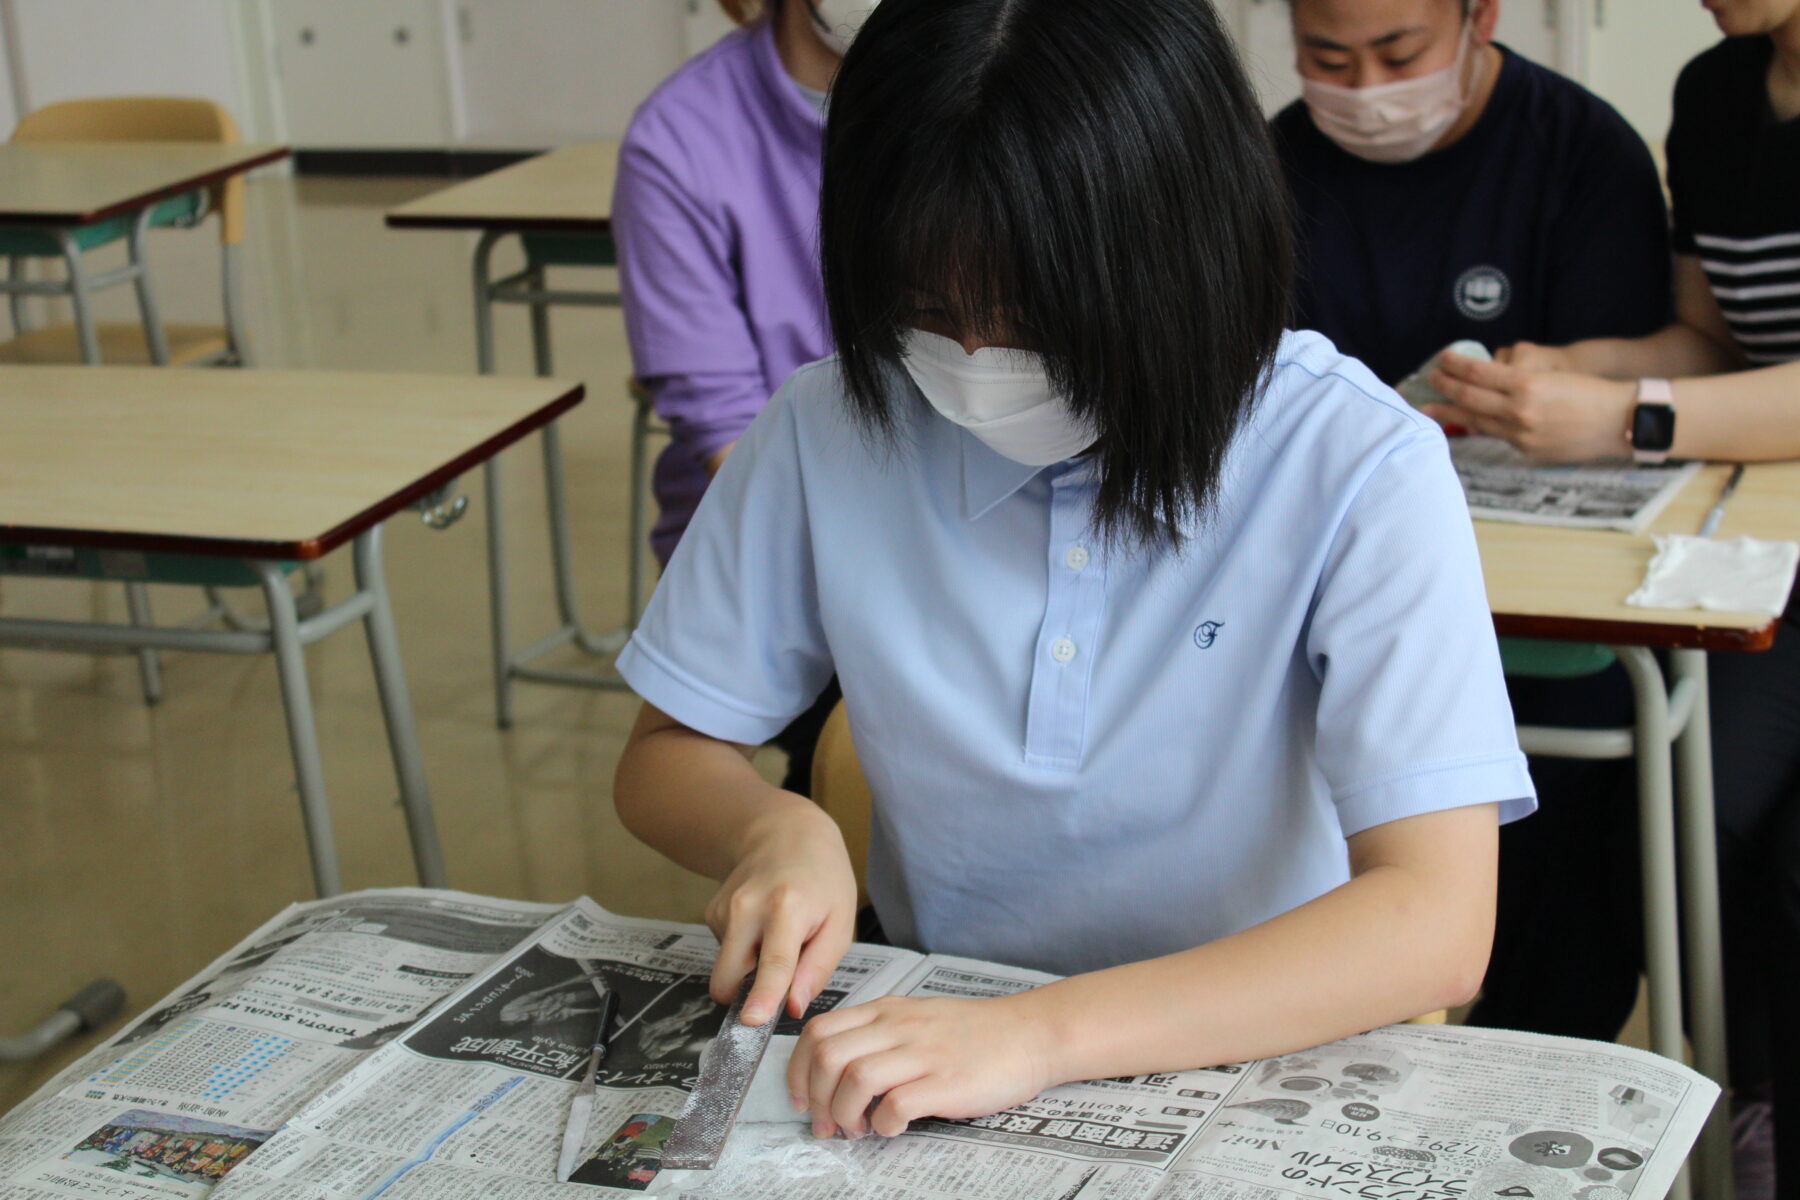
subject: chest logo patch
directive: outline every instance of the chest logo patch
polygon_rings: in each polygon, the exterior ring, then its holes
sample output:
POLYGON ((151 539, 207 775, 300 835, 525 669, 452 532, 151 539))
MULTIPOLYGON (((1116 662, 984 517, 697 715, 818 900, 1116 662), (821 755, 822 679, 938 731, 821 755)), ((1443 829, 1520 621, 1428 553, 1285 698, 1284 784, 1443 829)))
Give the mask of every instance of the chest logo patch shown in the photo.
POLYGON ((1198 649, 1204 650, 1209 649, 1213 646, 1224 623, 1219 621, 1209 621, 1201 622, 1194 631, 1193 640, 1198 649))
POLYGON ((1506 311, 1510 300, 1511 284, 1506 274, 1497 267, 1483 265, 1471 268, 1458 277, 1453 289, 1454 301, 1460 313, 1468 319, 1484 321, 1496 318, 1506 311))

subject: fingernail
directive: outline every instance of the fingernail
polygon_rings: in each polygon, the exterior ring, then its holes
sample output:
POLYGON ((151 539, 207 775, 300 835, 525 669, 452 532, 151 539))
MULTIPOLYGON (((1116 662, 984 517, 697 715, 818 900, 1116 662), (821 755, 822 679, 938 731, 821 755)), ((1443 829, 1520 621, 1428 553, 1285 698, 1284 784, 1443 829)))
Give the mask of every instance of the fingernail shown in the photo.
POLYGON ((812 1125, 812 1131, 815 1138, 827 1138, 831 1136, 831 1131, 823 1121, 815 1120, 812 1125))
POLYGON ((795 997, 799 1013, 803 1015, 806 1011, 810 1003, 812 997, 810 993, 804 990, 797 992, 795 997))
POLYGON ((761 1002, 747 1004, 742 1011, 742 1019, 745 1024, 754 1025, 759 1025, 766 1019, 767 1013, 765 1007, 761 1002))
POLYGON ((808 1106, 806 1097, 796 1093, 797 1094, 790 1094, 790 1102, 792 1107, 795 1112, 800 1112, 805 1111, 808 1106))

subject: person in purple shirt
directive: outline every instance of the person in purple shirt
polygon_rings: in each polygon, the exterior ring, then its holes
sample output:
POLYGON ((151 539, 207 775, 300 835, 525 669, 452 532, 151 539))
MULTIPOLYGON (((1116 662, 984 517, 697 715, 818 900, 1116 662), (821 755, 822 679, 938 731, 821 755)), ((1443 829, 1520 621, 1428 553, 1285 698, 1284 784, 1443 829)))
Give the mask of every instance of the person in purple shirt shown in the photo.
MULTIPOLYGON (((636 374, 654 393, 657 411, 674 435, 655 467, 654 488, 661 512, 651 538, 657 557, 665 564, 715 470, 772 394, 797 367, 831 353, 816 246, 825 92, 840 60, 823 15, 809 0, 778 0, 671 76, 637 111, 623 143, 613 207, 625 317, 636 374)), ((727 9, 742 18, 754 15, 741 0, 727 9)))
MULTIPOLYGON (((660 511, 650 542, 665 566, 711 479, 739 437, 790 373, 831 353, 817 247, 825 94, 851 35, 876 0, 723 0, 726 11, 745 25, 684 65, 639 106, 622 145, 612 210, 626 326, 636 375, 649 389, 673 437, 654 469, 653 487, 660 511)), ((837 693, 834 687, 777 742, 789 751, 789 784, 805 792, 813 741, 837 693)))

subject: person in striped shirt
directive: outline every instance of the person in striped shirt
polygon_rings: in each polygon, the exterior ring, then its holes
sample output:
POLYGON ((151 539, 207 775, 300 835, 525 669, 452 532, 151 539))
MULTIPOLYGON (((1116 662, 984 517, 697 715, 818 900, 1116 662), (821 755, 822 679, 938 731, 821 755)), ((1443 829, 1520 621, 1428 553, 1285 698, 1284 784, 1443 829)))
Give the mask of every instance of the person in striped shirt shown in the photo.
MULTIPOLYGON (((1667 151, 1673 209, 1677 320, 1649 338, 1585 340, 1559 349, 1523 343, 1502 351, 1493 365, 1448 355, 1434 382, 1450 401, 1433 416, 1502 437, 1538 458, 1576 460, 1633 453, 1745 461, 1800 458, 1800 0, 1711 0, 1708 7, 1728 37, 1687 64, 1677 84, 1667 151), (1641 421, 1638 409, 1647 403, 1662 419, 1641 421)), ((1792 1018, 1800 996, 1800 602, 1791 597, 1773 648, 1762 654, 1713 656, 1711 686, 1730 1045, 1740 1136, 1765 1112, 1774 1115, 1775 1179, 1740 1180, 1740 1197, 1760 1182, 1781 1195, 1800 1195, 1800 1029, 1792 1018)))

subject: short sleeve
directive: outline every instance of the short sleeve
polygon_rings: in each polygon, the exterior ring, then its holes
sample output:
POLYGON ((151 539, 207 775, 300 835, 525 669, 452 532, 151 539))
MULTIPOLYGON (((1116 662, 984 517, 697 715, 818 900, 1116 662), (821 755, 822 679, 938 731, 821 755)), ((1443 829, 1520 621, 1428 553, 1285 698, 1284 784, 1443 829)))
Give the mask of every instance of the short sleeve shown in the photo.
POLYGON ((655 392, 658 415, 668 422, 673 437, 704 459, 737 439, 769 398, 763 360, 742 305, 742 286, 731 232, 716 211, 686 181, 691 171, 667 146, 680 136, 649 114, 641 114, 621 153, 613 206, 613 228, 618 251, 623 310, 636 374, 655 392))
POLYGON ((1498 803, 1503 822, 1528 815, 1535 807, 1535 792, 1518 743, 1467 505, 1441 436, 1432 431, 1393 450, 1367 477, 1338 529, 1320 579, 1307 635, 1307 654, 1320 683, 1315 749, 1346 837, 1383 823, 1419 814, 1484 803, 1498 803))
POLYGON ((707 491, 668 566, 639 625, 619 657, 618 670, 639 696, 684 725, 710 736, 740 744, 762 744, 784 728, 817 698, 831 678, 834 664, 820 622, 795 395, 805 389, 809 371, 800 372, 784 386, 752 424, 707 491))

